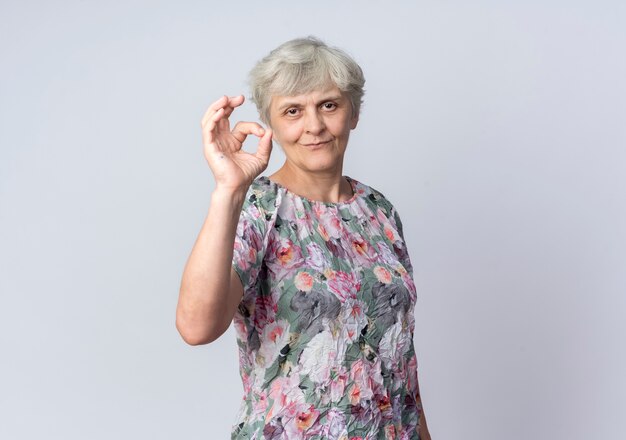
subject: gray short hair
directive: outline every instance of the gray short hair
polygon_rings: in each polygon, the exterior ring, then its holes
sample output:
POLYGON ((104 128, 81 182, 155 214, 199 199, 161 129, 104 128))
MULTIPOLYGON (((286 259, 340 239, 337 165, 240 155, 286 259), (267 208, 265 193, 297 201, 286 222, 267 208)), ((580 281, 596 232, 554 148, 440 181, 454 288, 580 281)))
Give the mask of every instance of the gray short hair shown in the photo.
POLYGON ((347 53, 335 47, 330 47, 316 37, 310 36, 306 38, 299 38, 288 41, 279 46, 256 64, 249 74, 249 82, 251 90, 251 99, 256 105, 261 119, 264 123, 269 124, 269 110, 272 95, 291 96, 310 92, 334 84, 343 92, 347 93, 351 102, 353 115, 359 115, 364 89, 365 81, 361 67, 347 53))

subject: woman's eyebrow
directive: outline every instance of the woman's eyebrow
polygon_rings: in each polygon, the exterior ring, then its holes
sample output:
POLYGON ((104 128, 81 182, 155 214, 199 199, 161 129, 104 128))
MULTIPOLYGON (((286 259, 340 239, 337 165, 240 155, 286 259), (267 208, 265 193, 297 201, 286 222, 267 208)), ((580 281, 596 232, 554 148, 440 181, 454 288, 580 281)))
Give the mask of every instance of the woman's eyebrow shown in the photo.
POLYGON ((278 107, 278 111, 282 111, 288 108, 293 107, 299 107, 303 106, 299 103, 293 102, 285 102, 285 103, 281 105, 278 107))
POLYGON ((330 95, 332 96, 324 97, 324 98, 319 100, 317 104, 321 104, 328 101, 338 101, 342 99, 344 97, 341 95, 330 95))
MULTIPOLYGON (((317 101, 316 105, 320 105, 328 101, 338 101, 342 99, 344 97, 341 95, 329 95, 331 96, 324 97, 320 99, 317 101)), ((284 103, 278 107, 278 111, 282 111, 288 108, 293 107, 302 107, 303 105, 302 103, 296 102, 286 102, 284 103)))

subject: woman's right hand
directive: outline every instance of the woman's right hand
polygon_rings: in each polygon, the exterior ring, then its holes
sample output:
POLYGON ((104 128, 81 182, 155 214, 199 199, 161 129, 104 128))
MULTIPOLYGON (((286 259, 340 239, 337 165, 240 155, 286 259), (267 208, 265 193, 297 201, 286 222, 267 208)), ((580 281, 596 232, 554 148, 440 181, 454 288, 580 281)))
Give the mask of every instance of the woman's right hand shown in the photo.
POLYGON ((272 134, 271 129, 264 129, 260 124, 253 122, 238 122, 231 131, 229 117, 236 107, 240 106, 244 101, 244 95, 232 97, 224 96, 211 104, 202 119, 201 123, 205 157, 216 181, 216 187, 232 190, 247 189, 254 179, 264 171, 268 164, 272 148, 272 134), (260 138, 257 150, 253 155, 242 150, 244 141, 250 133, 260 138))

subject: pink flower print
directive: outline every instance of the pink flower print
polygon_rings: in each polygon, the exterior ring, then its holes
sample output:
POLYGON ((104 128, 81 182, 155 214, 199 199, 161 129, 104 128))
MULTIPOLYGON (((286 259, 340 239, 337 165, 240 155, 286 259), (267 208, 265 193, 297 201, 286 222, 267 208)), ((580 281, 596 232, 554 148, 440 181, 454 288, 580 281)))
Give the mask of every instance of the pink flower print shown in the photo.
POLYGON ((266 423, 273 417, 283 415, 294 417, 297 410, 298 404, 305 404, 305 396, 299 386, 299 374, 293 374, 289 376, 281 376, 273 380, 270 386, 269 396, 273 402, 272 407, 266 416, 266 423), (277 414, 273 414, 276 410, 277 414))
POLYGON ((318 223, 317 228, 318 232, 323 239, 324 241, 328 241, 330 238, 330 236, 328 232, 322 223, 318 223))
POLYGON ((302 432, 308 430, 313 424, 318 417, 319 413, 312 404, 307 408, 305 408, 297 412, 295 420, 297 428, 302 432))
MULTIPOLYGON (((254 224, 254 223, 247 218, 243 218, 237 227, 238 236, 241 235, 246 243, 249 243, 250 247, 257 249, 261 249, 263 244, 263 237, 260 232, 254 224)), ((252 213, 253 217, 257 218, 261 216, 258 210, 254 210, 252 213)))
POLYGON ((282 246, 278 248, 276 255, 277 255, 279 261, 286 267, 291 267, 296 260, 297 262, 297 257, 299 257, 298 248, 294 247, 290 239, 285 239, 281 241, 282 246))
POLYGON ((275 326, 271 326, 275 328, 272 328, 269 332, 265 332, 267 333, 267 340, 272 341, 270 342, 276 343, 276 341, 280 340, 282 336, 285 332, 284 328, 280 327, 278 324, 275 326))
POLYGON ((316 429, 315 435, 317 435, 324 439, 348 440, 348 434, 345 414, 340 410, 336 408, 331 408, 325 411, 325 418, 324 425, 320 425, 318 430, 316 429))
POLYGON ((314 204, 312 207, 313 217, 319 219, 329 214, 328 213, 329 208, 324 204, 314 204))
POLYGON ((297 236, 299 240, 303 240, 307 238, 311 235, 312 231, 312 227, 309 218, 305 216, 306 217, 296 219, 296 226, 297 236))
POLYGON ((249 271, 249 277, 248 275, 249 280, 253 280, 257 279, 258 275, 260 271, 260 267, 256 266, 254 267, 252 267, 249 271))
POLYGON ((388 284, 392 281, 392 277, 390 272, 385 268, 381 266, 376 266, 373 270, 373 271, 377 278, 381 283, 388 284))
POLYGON ((241 374, 242 382, 244 390, 249 390, 252 384, 250 375, 245 372, 242 372, 241 374))
POLYGON ((281 413, 284 424, 284 432, 285 436, 280 438, 295 439, 303 440, 308 437, 308 432, 309 428, 313 427, 319 416, 319 411, 316 410, 313 404, 301 402, 290 402, 287 406, 281 413), (305 433, 307 434, 305 438, 305 433))
POLYGON ((384 231, 385 235, 391 242, 396 242, 399 238, 399 237, 396 231, 392 228, 390 224, 386 223, 384 227, 384 231))
POLYGON ((356 181, 353 181, 354 185, 353 188, 354 192, 358 195, 362 195, 365 194, 365 190, 361 183, 356 181))
POLYGON ((253 247, 249 247, 240 240, 235 240, 234 245, 234 253, 237 262, 240 267, 244 270, 248 270, 256 261, 257 252, 253 247))
POLYGON ((263 329, 262 335, 259 339, 262 341, 256 356, 256 364, 261 367, 266 368, 270 366, 275 361, 279 354, 281 349, 289 342, 289 322, 284 320, 279 320, 279 321, 268 323, 263 329))
POLYGON ((355 383, 353 383, 349 390, 349 394, 348 395, 350 403, 355 406, 360 404, 361 396, 361 391, 359 385, 355 383))
POLYGON ((376 252, 374 248, 359 234, 354 233, 350 235, 349 242, 351 246, 353 255, 355 255, 358 261, 366 264, 371 262, 376 259, 376 252))
POLYGON ((294 283, 296 287, 300 290, 305 292, 309 292, 313 287, 314 279, 309 273, 305 272, 299 272, 294 279, 294 283))
POLYGON ((341 367, 333 372, 331 375, 330 390, 330 400, 333 402, 337 402, 343 398, 345 392, 345 388, 348 380, 348 375, 346 370, 341 367))
POLYGON ((340 218, 335 214, 327 210, 324 215, 320 218, 320 222, 323 226, 328 235, 333 238, 340 238, 342 234, 342 226, 340 218))
POLYGON ((293 205, 284 205, 284 204, 279 207, 279 211, 277 214, 280 219, 281 220, 286 223, 291 222, 295 222, 299 214, 297 207, 293 205))
POLYGON ((387 225, 389 224, 389 220, 386 215, 384 210, 382 208, 378 207, 376 212, 376 216, 379 222, 383 225, 387 225))
MULTIPOLYGON (((262 215, 261 211, 258 207, 258 205, 252 204, 251 204, 248 211, 252 216, 253 218, 257 219, 261 217, 262 215)), ((263 194, 256 194, 258 196, 263 194)))
POLYGON ((385 436, 385 440, 395 440, 396 438, 396 433, 395 426, 393 425, 386 425, 384 429, 385 436))
POLYGON ((294 245, 292 241, 289 238, 283 237, 278 240, 272 242, 269 251, 271 258, 275 259, 282 268, 287 269, 297 268, 303 264, 302 255, 300 247, 294 245))
POLYGON ((256 249, 252 248, 249 248, 244 261, 245 265, 244 269, 248 269, 250 267, 249 263, 255 263, 257 258, 257 253, 256 249))
POLYGON ((352 246, 355 253, 363 255, 367 255, 368 243, 360 237, 358 236, 354 236, 352 237, 351 238, 352 246))
POLYGON ((352 273, 348 273, 341 271, 333 271, 331 277, 326 281, 330 291, 334 293, 340 301, 344 301, 348 298, 356 298, 357 293, 360 289, 361 285, 356 279, 355 275, 352 273))
POLYGON ((268 400, 265 391, 259 395, 257 399, 254 400, 253 409, 252 413, 255 419, 261 419, 264 415, 267 409, 268 405, 268 400))
POLYGON ((247 332, 246 321, 242 316, 240 312, 239 312, 234 315, 233 320, 233 325, 236 333, 241 337, 245 339, 247 336, 247 332))
POLYGON ((357 199, 356 203, 350 204, 347 207, 351 217, 356 217, 355 221, 357 218, 360 224, 369 218, 371 212, 371 208, 369 207, 368 203, 365 198, 361 199, 357 199))
POLYGON ((412 299, 415 300, 416 296, 416 287, 413 279, 409 274, 405 272, 406 273, 402 274, 402 279, 404 282, 411 295, 412 299))
POLYGON ((412 395, 416 395, 418 387, 417 385, 418 381, 417 374, 418 376, 417 369, 417 359, 415 354, 410 357, 410 358, 406 365, 407 375, 407 380, 406 389, 410 391, 412 395))
POLYGON ((413 437, 412 433, 413 434, 418 430, 415 426, 413 428, 409 426, 410 427, 403 427, 401 431, 398 435, 398 440, 409 440, 413 437))
POLYGON ((359 317, 363 317, 364 315, 364 311, 368 308, 367 304, 362 301, 358 300, 357 301, 353 303, 351 307, 348 309, 351 317, 355 318, 357 321, 359 317))
POLYGON ((367 304, 359 300, 354 300, 348 299, 342 309, 342 317, 341 322, 342 324, 340 340, 350 343, 357 341, 361 331, 367 324, 367 318, 364 313, 367 309, 367 304))
POLYGON ((312 242, 312 243, 307 244, 306 248, 308 255, 306 259, 306 264, 314 270, 322 272, 325 268, 327 264, 321 247, 317 243, 312 242))
POLYGON ((358 395, 360 399, 372 399, 374 394, 372 388, 374 385, 372 380, 370 377, 371 372, 367 371, 364 363, 363 359, 359 359, 352 364, 350 371, 350 377, 355 386, 358 388, 358 395))
POLYGON ((271 295, 257 295, 255 298, 255 303, 254 307, 253 320, 255 328, 260 332, 262 332, 267 323, 275 320, 277 305, 271 295))
POLYGON ((377 243, 378 251, 382 258, 382 262, 389 267, 394 268, 399 265, 397 255, 383 242, 381 241, 377 243))

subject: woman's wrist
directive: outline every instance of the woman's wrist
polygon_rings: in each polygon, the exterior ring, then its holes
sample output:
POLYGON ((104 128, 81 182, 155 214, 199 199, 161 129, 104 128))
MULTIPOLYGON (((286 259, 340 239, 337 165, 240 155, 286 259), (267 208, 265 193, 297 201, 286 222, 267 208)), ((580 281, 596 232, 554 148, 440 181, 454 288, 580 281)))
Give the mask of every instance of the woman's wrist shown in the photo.
POLYGON ((219 194, 220 196, 229 197, 243 198, 247 192, 250 185, 248 184, 244 184, 237 186, 233 186, 216 183, 212 194, 219 194))
POLYGON ((226 204, 233 204, 239 207, 240 209, 244 202, 248 187, 244 187, 234 188, 228 187, 216 186, 211 195, 211 203, 226 204))

